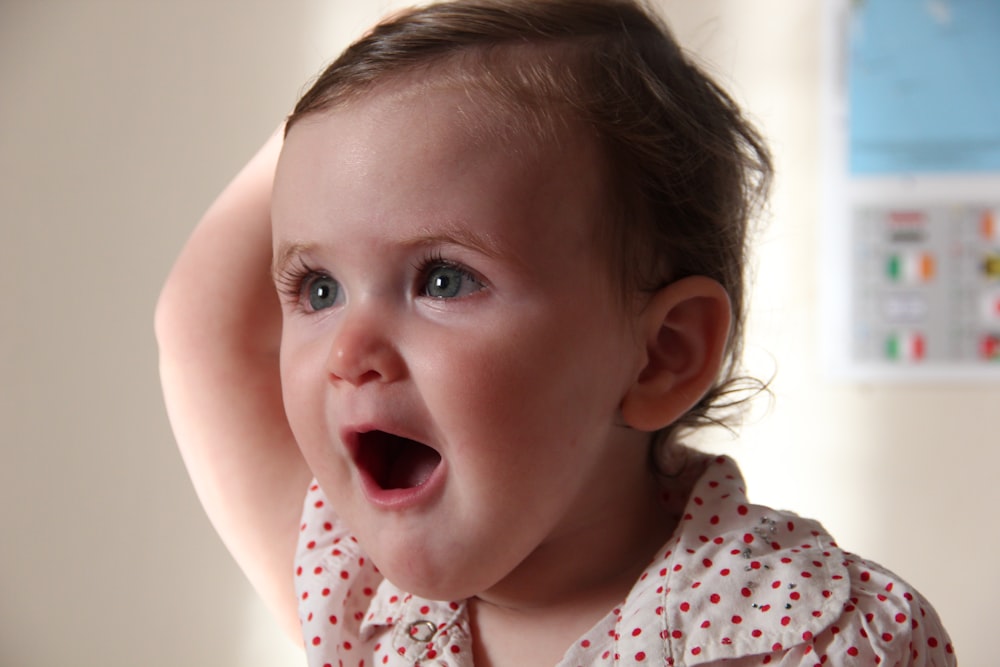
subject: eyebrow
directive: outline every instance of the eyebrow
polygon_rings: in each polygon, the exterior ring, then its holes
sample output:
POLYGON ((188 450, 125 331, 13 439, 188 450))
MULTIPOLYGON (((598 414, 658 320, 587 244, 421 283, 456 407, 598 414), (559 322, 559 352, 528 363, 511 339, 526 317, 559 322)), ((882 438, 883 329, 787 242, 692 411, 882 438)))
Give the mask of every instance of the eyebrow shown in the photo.
POLYGON ((413 247, 432 245, 455 245, 472 249, 488 257, 496 259, 506 254, 502 245, 493 235, 479 234, 467 228, 457 225, 448 225, 440 229, 425 229, 401 241, 401 245, 413 247))
MULTIPOLYGON (((450 225, 442 229, 436 230, 427 229, 419 231, 415 234, 399 241, 398 245, 405 247, 420 247, 436 245, 455 245, 472 249, 488 257, 495 259, 510 255, 509 251, 505 252, 501 243, 492 235, 479 234, 457 225, 450 225)), ((282 241, 275 250, 271 266, 272 277, 278 277, 295 257, 312 252, 317 248, 317 243, 298 241, 282 241)), ((515 261, 519 258, 512 257, 515 261)))

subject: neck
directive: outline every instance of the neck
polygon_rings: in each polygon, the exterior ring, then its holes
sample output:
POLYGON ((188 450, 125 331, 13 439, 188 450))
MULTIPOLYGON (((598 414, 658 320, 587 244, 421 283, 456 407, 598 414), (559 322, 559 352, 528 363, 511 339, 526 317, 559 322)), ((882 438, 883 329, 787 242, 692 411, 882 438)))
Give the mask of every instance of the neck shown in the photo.
POLYGON ((638 476, 607 477, 599 482, 606 491, 582 514, 584 520, 541 546, 501 583, 470 601, 477 666, 556 664, 571 644, 622 602, 658 550, 674 531, 675 523, 660 503, 661 486, 653 474, 642 466, 643 474, 638 476), (621 479, 616 485, 608 479, 621 479))

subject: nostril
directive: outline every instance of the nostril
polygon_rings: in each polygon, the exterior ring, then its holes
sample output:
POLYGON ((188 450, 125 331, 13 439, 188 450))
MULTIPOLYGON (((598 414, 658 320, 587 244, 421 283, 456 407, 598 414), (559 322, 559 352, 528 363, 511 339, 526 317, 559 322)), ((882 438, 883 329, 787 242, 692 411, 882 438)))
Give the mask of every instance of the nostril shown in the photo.
POLYGON ((362 322, 356 317, 352 322, 342 322, 332 342, 327 361, 327 367, 331 380, 341 380, 355 386, 377 381, 393 381, 402 375, 403 364, 401 356, 387 336, 381 333, 386 328, 381 325, 377 326, 367 318, 362 322))

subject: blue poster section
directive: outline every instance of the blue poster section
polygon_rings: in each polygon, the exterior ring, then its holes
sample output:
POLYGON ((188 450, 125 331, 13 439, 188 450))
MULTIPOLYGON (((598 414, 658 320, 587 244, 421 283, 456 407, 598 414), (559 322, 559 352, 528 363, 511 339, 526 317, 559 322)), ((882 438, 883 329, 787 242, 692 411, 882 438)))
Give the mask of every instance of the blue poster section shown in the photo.
POLYGON ((936 173, 1000 172, 1000 0, 852 0, 848 72, 849 102, 849 163, 852 176, 936 173))

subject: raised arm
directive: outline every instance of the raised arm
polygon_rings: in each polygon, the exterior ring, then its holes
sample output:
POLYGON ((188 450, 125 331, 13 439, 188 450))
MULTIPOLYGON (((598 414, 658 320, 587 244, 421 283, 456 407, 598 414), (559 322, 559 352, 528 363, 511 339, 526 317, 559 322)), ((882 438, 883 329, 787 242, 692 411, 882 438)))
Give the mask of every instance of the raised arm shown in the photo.
POLYGON ((248 578, 291 636, 300 641, 292 576, 292 566, 301 505, 310 476, 289 429, 282 404, 279 375, 280 310, 270 276, 271 247, 270 200, 275 167, 281 145, 281 134, 276 132, 227 187, 200 221, 169 275, 157 305, 155 326, 159 346, 161 381, 171 425, 195 489, 213 525, 248 578))

